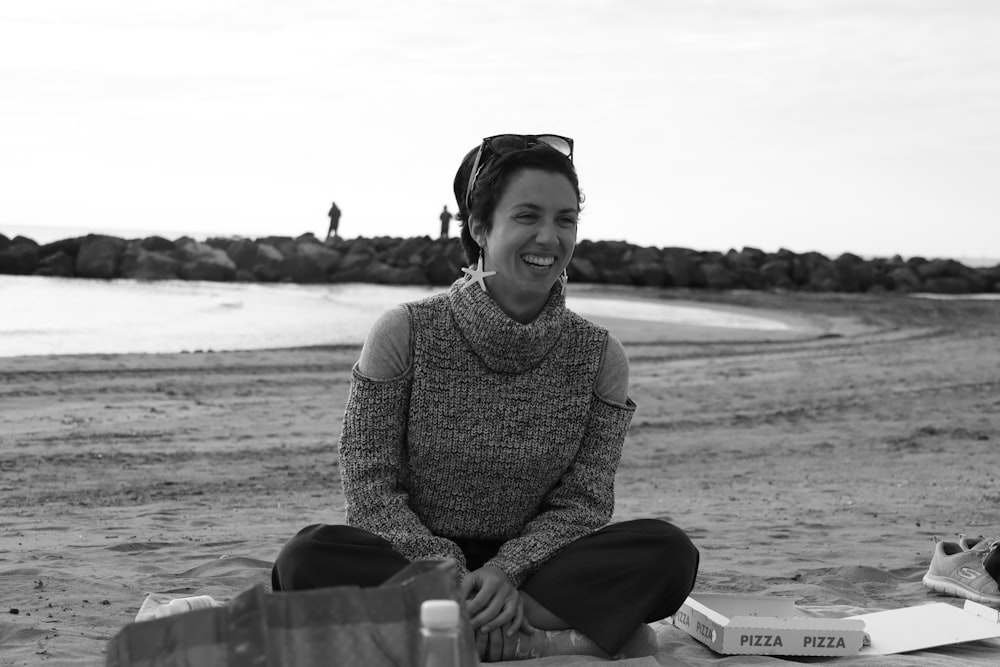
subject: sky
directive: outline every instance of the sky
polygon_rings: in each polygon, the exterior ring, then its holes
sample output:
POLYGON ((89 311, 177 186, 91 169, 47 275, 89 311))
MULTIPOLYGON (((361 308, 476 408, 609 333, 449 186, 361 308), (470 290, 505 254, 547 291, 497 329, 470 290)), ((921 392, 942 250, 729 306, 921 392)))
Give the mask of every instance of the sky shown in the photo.
POLYGON ((43 236, 44 229, 202 235, 325 235, 331 200, 342 209, 341 236, 437 236, 441 207, 456 210, 450 185, 462 156, 488 134, 553 132, 575 138, 575 161, 586 198, 578 238, 711 250, 748 247, 869 256, 1000 258, 1000 3, 990 0, 358 0, 347 2, 324 0, 0 0, 0 233, 43 236))

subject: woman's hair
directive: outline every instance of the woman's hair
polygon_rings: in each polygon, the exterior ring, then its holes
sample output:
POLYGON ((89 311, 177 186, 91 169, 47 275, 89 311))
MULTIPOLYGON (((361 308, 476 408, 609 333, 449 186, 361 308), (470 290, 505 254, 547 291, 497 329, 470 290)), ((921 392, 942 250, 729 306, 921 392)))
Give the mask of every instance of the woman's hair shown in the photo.
POLYGON ((472 237, 469 227, 469 220, 474 217, 483 222, 485 231, 489 231, 492 224, 492 216, 495 209, 513 175, 520 170, 531 169, 564 175, 570 182, 577 196, 578 207, 582 207, 584 199, 572 161, 558 150, 546 145, 537 145, 526 149, 514 151, 493 157, 481 168, 472 193, 470 210, 466 205, 466 192, 472 169, 479 147, 474 148, 466 154, 454 178, 453 188, 458 208, 457 218, 461 224, 460 238, 470 264, 477 262, 481 248, 472 237))

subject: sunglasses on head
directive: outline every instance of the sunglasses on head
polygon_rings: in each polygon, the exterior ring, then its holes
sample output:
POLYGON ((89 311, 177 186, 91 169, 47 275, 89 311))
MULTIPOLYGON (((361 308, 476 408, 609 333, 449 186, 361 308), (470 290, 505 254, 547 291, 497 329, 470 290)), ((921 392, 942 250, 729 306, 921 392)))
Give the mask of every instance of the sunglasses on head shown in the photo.
POLYGON ((472 193, 480 173, 490 160, 498 156, 538 146, 548 146, 560 152, 572 161, 573 157, 573 139, 553 134, 526 135, 502 134, 484 138, 477 152, 470 174, 465 196, 466 210, 471 208, 472 193))

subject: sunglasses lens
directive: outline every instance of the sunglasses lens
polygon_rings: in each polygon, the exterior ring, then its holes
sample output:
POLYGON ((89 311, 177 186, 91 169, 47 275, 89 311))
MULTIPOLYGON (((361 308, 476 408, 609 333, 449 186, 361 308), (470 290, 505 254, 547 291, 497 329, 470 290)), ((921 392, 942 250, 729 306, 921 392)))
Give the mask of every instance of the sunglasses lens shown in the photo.
POLYGON ((572 156, 572 144, 567 138, 556 135, 538 135, 536 138, 538 142, 543 143, 559 151, 564 155, 568 156, 572 156))
POLYGON ((522 135, 500 135, 489 139, 488 144, 490 149, 496 154, 503 154, 523 149, 527 147, 526 138, 522 135))
POLYGON ((572 141, 562 136, 549 134, 539 135, 519 135, 507 134, 489 138, 488 145, 492 152, 498 155, 525 149, 536 145, 543 144, 555 149, 568 157, 572 155, 572 141))

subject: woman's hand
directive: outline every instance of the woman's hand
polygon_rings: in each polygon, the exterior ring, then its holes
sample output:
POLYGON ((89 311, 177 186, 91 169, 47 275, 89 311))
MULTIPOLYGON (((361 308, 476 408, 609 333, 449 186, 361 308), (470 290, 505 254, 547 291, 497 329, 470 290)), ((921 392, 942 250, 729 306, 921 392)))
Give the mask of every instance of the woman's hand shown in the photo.
POLYGON ((518 632, 529 634, 534 633, 535 629, 525 616, 523 598, 502 570, 493 566, 485 566, 468 574, 462 582, 462 594, 467 600, 467 606, 476 638, 479 655, 485 661, 510 660, 514 655, 518 632))
POLYGON ((483 661, 488 662, 505 661, 525 657, 526 653, 519 656, 516 653, 518 643, 523 635, 534 633, 536 630, 525 617, 522 621, 519 629, 514 625, 514 621, 504 626, 495 628, 488 632, 479 631, 475 633, 478 654, 483 661))
POLYGON ((524 613, 518 592, 504 572, 495 566, 484 566, 469 573, 462 582, 461 592, 467 601, 467 606, 474 630, 487 634, 491 631, 509 624, 516 619, 515 633, 520 624, 524 613))

